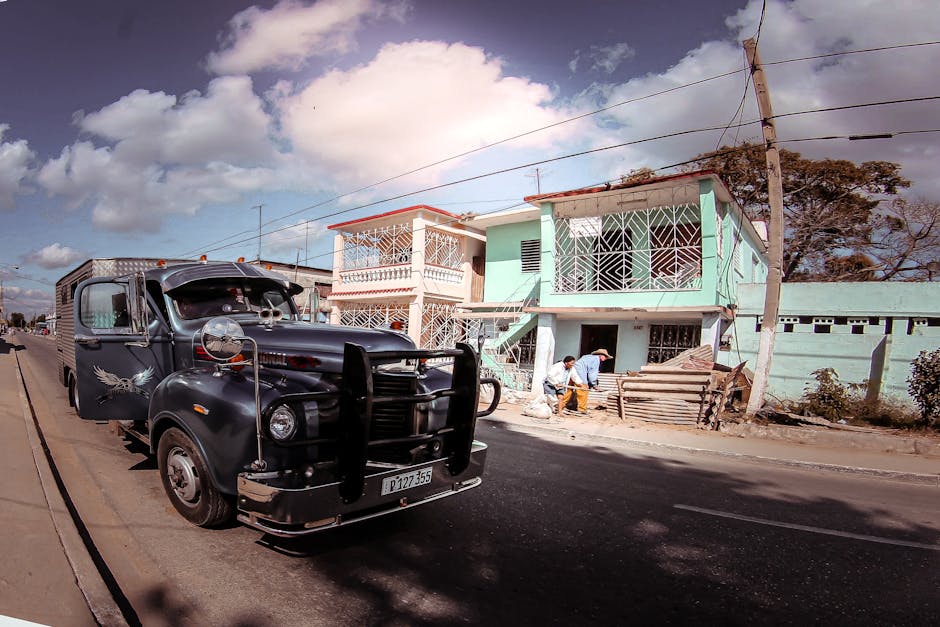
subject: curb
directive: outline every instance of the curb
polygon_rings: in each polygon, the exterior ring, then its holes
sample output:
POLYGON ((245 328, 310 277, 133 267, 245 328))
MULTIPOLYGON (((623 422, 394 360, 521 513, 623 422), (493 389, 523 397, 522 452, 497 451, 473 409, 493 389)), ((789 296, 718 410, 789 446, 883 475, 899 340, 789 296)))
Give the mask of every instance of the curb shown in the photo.
POLYGON ((96 621, 101 625, 128 625, 125 617, 87 549, 58 485, 57 472, 50 462, 48 448, 36 422, 34 411, 27 392, 18 357, 14 351, 19 396, 28 439, 50 516, 67 560, 72 570, 77 585, 96 621))
POLYGON ((940 487, 940 474, 913 473, 803 461, 765 457, 761 456, 654 442, 604 435, 587 433, 566 428, 535 424, 523 424, 491 417, 480 418, 482 420, 501 423, 509 430, 519 432, 538 433, 575 440, 579 439, 591 442, 677 452, 689 454, 713 456, 765 464, 809 470, 819 470, 836 473, 861 475, 881 479, 934 487, 940 487))

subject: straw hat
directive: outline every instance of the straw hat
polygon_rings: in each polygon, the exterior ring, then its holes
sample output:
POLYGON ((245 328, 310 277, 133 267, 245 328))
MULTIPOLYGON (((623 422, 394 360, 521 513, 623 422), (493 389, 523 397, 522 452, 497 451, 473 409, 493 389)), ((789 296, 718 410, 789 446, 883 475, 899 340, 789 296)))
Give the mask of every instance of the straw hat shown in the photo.
POLYGON ((609 354, 607 350, 603 348, 601 348, 592 352, 592 355, 596 355, 603 356, 609 359, 613 359, 613 355, 609 354))

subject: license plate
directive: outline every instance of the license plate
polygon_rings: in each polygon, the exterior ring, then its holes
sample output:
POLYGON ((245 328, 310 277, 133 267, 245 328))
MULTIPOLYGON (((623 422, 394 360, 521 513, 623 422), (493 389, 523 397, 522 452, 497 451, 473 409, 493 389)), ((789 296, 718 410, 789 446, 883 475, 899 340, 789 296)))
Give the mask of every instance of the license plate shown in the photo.
POLYGON ((424 485, 429 484, 432 479, 432 468, 428 467, 384 478, 383 477, 382 484, 381 495, 385 495, 424 485))

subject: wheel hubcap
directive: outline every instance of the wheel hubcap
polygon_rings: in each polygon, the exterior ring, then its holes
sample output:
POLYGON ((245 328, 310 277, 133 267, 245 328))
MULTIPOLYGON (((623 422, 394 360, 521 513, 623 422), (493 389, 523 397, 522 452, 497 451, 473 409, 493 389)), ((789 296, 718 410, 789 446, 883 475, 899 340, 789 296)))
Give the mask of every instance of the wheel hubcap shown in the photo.
POLYGON ((191 457, 181 447, 174 447, 167 456, 166 474, 173 492, 180 500, 189 505, 195 505, 198 501, 200 490, 200 482, 198 473, 191 457))

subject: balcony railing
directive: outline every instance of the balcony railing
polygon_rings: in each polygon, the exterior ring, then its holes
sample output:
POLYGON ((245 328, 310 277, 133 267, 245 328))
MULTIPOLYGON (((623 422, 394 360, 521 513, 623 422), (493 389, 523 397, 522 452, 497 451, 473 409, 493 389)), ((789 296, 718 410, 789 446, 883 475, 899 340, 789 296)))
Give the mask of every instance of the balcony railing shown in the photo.
POLYGON ((587 217, 555 217, 555 267, 554 288, 556 293, 655 291, 700 289, 702 272, 702 235, 699 207, 688 204, 587 217))
POLYGON ((446 283, 460 285, 463 281, 463 273, 457 270, 435 266, 425 266, 425 276, 427 280, 433 281, 441 283, 446 283))
POLYGON ((375 282, 380 282, 401 281, 410 278, 412 273, 412 265, 397 265, 395 266, 385 266, 354 270, 344 270, 339 272, 342 283, 347 284, 375 282))

